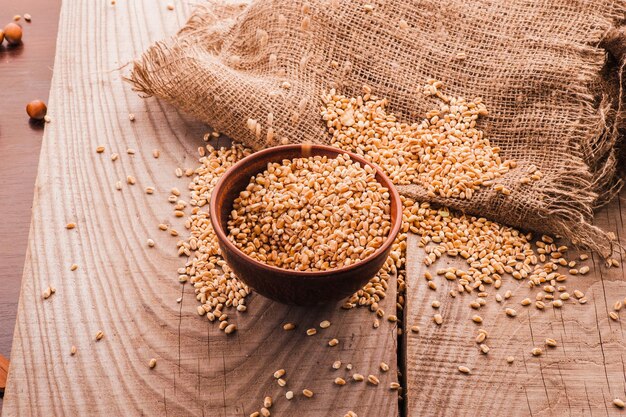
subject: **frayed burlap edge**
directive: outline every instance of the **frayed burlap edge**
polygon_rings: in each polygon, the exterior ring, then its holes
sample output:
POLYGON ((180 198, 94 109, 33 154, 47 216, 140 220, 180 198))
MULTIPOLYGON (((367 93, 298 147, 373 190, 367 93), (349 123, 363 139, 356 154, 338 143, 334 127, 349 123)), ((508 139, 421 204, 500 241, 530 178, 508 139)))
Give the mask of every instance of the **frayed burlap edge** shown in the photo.
MULTIPOLYGON (((574 244, 589 248, 607 258, 620 244, 612 241, 607 233, 592 224, 593 209, 605 204, 620 191, 623 181, 615 174, 619 167, 616 145, 621 139, 619 128, 622 117, 622 83, 623 65, 615 66, 607 71, 616 74, 595 92, 585 91, 577 92, 578 98, 584 105, 601 113, 601 122, 591 121, 597 125, 582 143, 571 145, 579 147, 572 153, 580 155, 569 162, 577 173, 574 177, 569 174, 554 181, 551 187, 542 189, 545 198, 533 207, 538 220, 530 225, 519 219, 507 217, 505 212, 498 220, 507 219, 506 223, 515 227, 564 236, 574 244), (598 96, 603 97, 598 104, 598 96)), ((185 26, 171 39, 153 44, 136 63, 128 79, 136 90, 144 96, 158 96, 179 105, 172 97, 168 96, 168 66, 186 67, 191 77, 199 64, 186 49, 193 48, 193 39, 200 31, 204 42, 202 55, 211 50, 217 54, 222 47, 226 35, 235 22, 234 18, 244 10, 247 3, 224 5, 218 1, 207 4, 199 5, 185 26)), ((398 186, 400 192, 409 197, 459 209, 460 202, 450 199, 429 198, 421 186, 398 186)), ((214 126, 221 132, 235 138, 256 149, 260 148, 258 141, 239 135, 228 126, 214 126)), ((194 110, 194 106, 206 99, 210 106, 210 98, 200 96, 183 110, 197 116, 203 113, 194 110)), ((614 53, 619 47, 608 48, 620 63, 624 57, 614 53)), ((611 32, 601 35, 598 44, 615 34, 611 32)), ((315 142, 323 142, 319 136, 305 139, 315 142)), ((580 120, 581 126, 588 126, 589 120, 580 120)), ((320 134, 324 134, 325 130, 320 119, 320 134)), ((476 216, 482 213, 460 209, 476 216)), ((493 190, 480 190, 487 194, 493 190)), ((212 120, 203 120, 211 125, 212 120)), ((595 33, 590 39, 599 37, 595 33)), ((614 16, 616 22, 620 16, 614 16)))

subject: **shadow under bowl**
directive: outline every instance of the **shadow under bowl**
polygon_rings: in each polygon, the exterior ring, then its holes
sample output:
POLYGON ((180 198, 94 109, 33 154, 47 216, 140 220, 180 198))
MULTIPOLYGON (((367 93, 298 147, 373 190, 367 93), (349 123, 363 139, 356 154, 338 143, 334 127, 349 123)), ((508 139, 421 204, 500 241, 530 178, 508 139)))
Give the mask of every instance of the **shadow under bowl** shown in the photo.
POLYGON ((353 161, 359 162, 362 166, 369 165, 376 169, 376 180, 390 191, 391 230, 380 248, 362 261, 345 267, 324 271, 296 271, 271 266, 250 257, 240 250, 228 237, 228 229, 227 225, 234 201, 250 182, 251 177, 267 169, 268 163, 304 157, 303 144, 272 147, 252 154, 238 162, 223 174, 213 190, 209 207, 211 223, 216 233, 222 255, 237 277, 255 291, 268 298, 285 304, 312 305, 334 301, 350 296, 368 282, 383 266, 389 254, 393 242, 399 232, 402 220, 402 207, 399 194, 392 183, 380 169, 359 156, 334 147, 323 145, 306 145, 307 156, 324 156, 334 158, 341 154, 348 154, 353 161))

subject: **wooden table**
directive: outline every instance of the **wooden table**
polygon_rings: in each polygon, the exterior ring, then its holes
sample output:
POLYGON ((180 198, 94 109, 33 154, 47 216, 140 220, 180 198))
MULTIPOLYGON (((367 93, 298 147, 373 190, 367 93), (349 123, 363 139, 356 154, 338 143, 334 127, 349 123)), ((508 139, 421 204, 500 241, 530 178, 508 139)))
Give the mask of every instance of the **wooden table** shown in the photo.
MULTIPOLYGON (((253 295, 246 313, 233 315, 240 329, 229 337, 198 315, 192 287, 178 284, 175 271, 185 261, 176 255, 175 239, 156 227, 165 222, 183 231, 182 220, 174 218, 167 198, 171 187, 185 188, 189 179, 174 176, 175 168, 194 168, 206 125, 192 121, 161 101, 139 99, 122 80, 128 62, 139 55, 151 42, 174 32, 184 21, 192 6, 178 1, 173 11, 151 0, 88 2, 66 0, 63 5, 54 76, 49 104, 52 121, 46 128, 36 187, 32 221, 3 415, 169 415, 246 416, 261 407, 265 395, 275 397, 272 415, 343 416, 350 408, 362 416, 481 415, 622 415, 611 403, 614 397, 626 397, 623 357, 625 352, 621 321, 609 321, 608 314, 614 301, 626 297, 623 268, 604 270, 594 258, 592 274, 569 279, 567 288, 584 290, 590 302, 584 306, 570 302, 561 310, 536 311, 517 306, 518 318, 504 318, 502 305, 491 303, 481 311, 492 349, 488 355, 479 354, 474 340, 476 328, 470 321, 469 297, 447 298, 443 280, 437 293, 427 289, 422 277, 424 256, 412 238, 409 245, 408 292, 404 327, 420 324, 420 334, 406 333, 402 342, 397 337, 397 324, 384 320, 374 329, 374 315, 365 309, 341 310, 339 304, 310 310, 283 306, 253 295), (380 386, 353 381, 340 388, 332 383, 336 376, 348 377, 354 372, 379 376, 380 386), (547 337, 558 339, 558 347, 535 359, 529 352, 547 337), (398 404, 398 393, 389 389, 390 382, 398 381, 397 368, 406 379, 407 401, 398 404), (440 299, 444 325, 434 326, 430 301, 440 299), (272 375, 279 367, 287 370, 287 387, 279 387, 272 375), (306 337, 304 330, 329 319, 333 326, 306 337), (42 293, 50 284, 58 290, 48 300, 42 299, 42 293), (299 324, 291 333, 281 329, 287 320, 299 324), (471 375, 461 375, 456 368, 462 364, 473 369, 471 375), (305 387, 316 394, 309 400, 300 393, 305 387), (125 184, 127 174, 137 177, 137 185, 125 184), (392 367, 387 373, 378 369, 382 360, 392 367), (341 341, 335 348, 326 345, 333 336, 341 341), (330 367, 336 359, 344 363, 339 371, 330 367), (290 401, 283 395, 290 389, 297 395, 290 401), (151 156, 155 147, 162 152, 158 161, 151 156), (144 193, 145 186, 157 187, 153 195, 144 193), (155 369, 148 368, 150 357, 158 359, 155 369), (510 354, 517 359, 510 365, 503 359, 510 354), (156 240, 154 249, 145 245, 148 238, 156 240), (64 228, 69 221, 78 224, 74 230, 64 228), (121 192, 114 187, 119 179, 124 183, 121 192), (99 342, 94 339, 99 330, 105 334, 99 342), (117 162, 110 159, 113 152, 120 153, 117 162), (96 153, 97 146, 105 146, 105 153, 96 153)), ((599 213, 599 223, 623 236, 626 231, 621 215, 621 198, 599 213)), ((509 279, 504 286, 514 291, 511 306, 530 294, 526 287, 509 279)), ((393 282, 381 306, 388 315, 395 312, 396 286, 393 282)))

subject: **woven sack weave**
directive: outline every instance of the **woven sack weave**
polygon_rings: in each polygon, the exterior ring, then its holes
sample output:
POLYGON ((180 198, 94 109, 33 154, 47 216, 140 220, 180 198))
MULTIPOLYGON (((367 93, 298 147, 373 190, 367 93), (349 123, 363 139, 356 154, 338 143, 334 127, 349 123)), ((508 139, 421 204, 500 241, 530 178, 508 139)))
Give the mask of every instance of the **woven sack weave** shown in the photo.
POLYGON ((165 99, 232 138, 256 149, 274 145, 280 141, 326 143, 331 139, 320 116, 321 94, 333 87, 346 96, 357 96, 367 84, 375 95, 389 99, 389 110, 408 122, 419 121, 434 105, 433 99, 422 95, 423 84, 431 77, 445 82, 447 95, 482 98, 491 113, 479 123, 487 138, 500 148, 503 159, 515 159, 518 164, 499 181, 513 192, 508 197, 488 187, 477 192, 469 201, 456 198, 429 198, 421 185, 401 186, 401 192, 419 200, 427 200, 524 229, 562 235, 608 256, 612 246, 605 233, 592 225, 593 209, 607 201, 620 187, 617 144, 619 136, 621 52, 625 37, 618 24, 626 17, 626 2, 607 0, 411 0, 405 1, 377 0, 364 7, 366 2, 343 0, 276 1, 258 0, 248 4, 208 3, 198 6, 186 25, 174 37, 155 44, 135 63, 129 79, 139 93, 165 99), (523 186, 519 183, 532 163, 543 172, 542 180, 523 186), (258 120, 261 131, 250 132, 248 118, 258 120), (270 112, 274 116, 271 127, 266 121, 270 112), (292 86, 287 90, 280 87, 286 80, 292 86))

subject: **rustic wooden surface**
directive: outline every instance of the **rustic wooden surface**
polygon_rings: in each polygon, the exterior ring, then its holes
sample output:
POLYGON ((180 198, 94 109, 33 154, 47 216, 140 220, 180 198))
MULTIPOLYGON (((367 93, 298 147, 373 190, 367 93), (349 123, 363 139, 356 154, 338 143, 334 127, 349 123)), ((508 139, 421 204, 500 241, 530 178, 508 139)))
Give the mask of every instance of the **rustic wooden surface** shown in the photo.
POLYGON ((0 28, 10 21, 14 15, 28 13, 32 16, 32 23, 20 22, 23 26, 23 44, 14 48, 0 47, 0 176, 2 184, 0 189, 0 245, 0 355, 9 356, 17 306, 30 225, 32 199, 43 131, 42 124, 30 124, 24 108, 30 100, 39 99, 47 101, 52 75, 60 0, 21 0, 2 3, 0 15, 0 28))
MULTIPOLYGON (((229 337, 198 314, 192 288, 178 284, 176 270, 185 260, 176 256, 175 239, 157 228, 160 222, 170 223, 182 231, 182 220, 174 218, 167 197, 172 186, 185 189, 189 179, 174 177, 175 167, 195 167, 205 125, 189 121, 163 102, 139 99, 122 80, 126 64, 152 42, 176 31, 190 11, 188 2, 177 2, 174 12, 166 9, 166 4, 149 0, 124 2, 84 2, 69 0, 63 3, 49 110, 52 121, 46 127, 35 192, 32 223, 22 285, 3 415, 172 415, 245 416, 261 407, 265 394, 276 398, 272 412, 278 415, 325 416, 343 415, 351 408, 360 415, 397 416, 397 394, 387 388, 396 378, 396 326, 386 321, 374 330, 372 313, 364 309, 345 311, 334 306, 318 309, 298 309, 275 304, 255 295, 249 302, 248 312, 234 315, 240 331, 229 337), (345 368, 336 372, 330 366, 336 359, 353 365, 353 372, 379 375, 381 386, 352 382, 342 387, 333 385, 333 378, 350 374, 345 368), (304 331, 327 318, 333 325, 309 338, 304 331), (271 374, 280 367, 286 369, 287 388, 278 387, 271 374), (115 182, 135 175, 138 184, 115 191, 115 182), (48 300, 42 300, 42 293, 50 284, 58 290, 48 300), (286 332, 280 326, 288 320, 299 324, 296 331, 286 332), (382 360, 393 368, 384 375, 377 367, 382 360), (305 399, 300 392, 307 387, 315 392, 313 399, 305 399), (297 394, 291 402, 283 397, 288 388, 297 394), (341 343, 331 349, 326 343, 335 336, 341 343), (158 189, 152 196, 142 190, 149 185, 158 189), (148 237, 157 241, 153 249, 144 245, 148 237), (148 362, 153 356, 158 362, 155 369, 149 369, 148 362), (162 151, 158 160, 151 157, 154 147, 162 151), (96 343, 94 336, 101 329, 105 337, 96 343), (74 230, 64 229, 67 222, 78 223, 74 230), (102 155, 94 151, 99 144, 107 148, 102 155), (112 151, 120 154, 119 161, 110 161, 112 151), (135 156, 126 154, 127 147, 137 149, 135 156), (75 356, 69 355, 72 344, 78 348, 75 356), (136 115, 135 123, 127 120, 130 112, 136 115), (68 268, 75 262, 79 267, 74 273, 68 268)), ((381 306, 391 313, 395 304, 395 284, 381 306)))
MULTIPOLYGON (((622 308, 619 321, 612 321, 608 316, 615 302, 626 298, 626 285, 623 258, 620 268, 607 269, 597 257, 586 261, 592 270, 588 275, 571 277, 565 283, 570 293, 576 288, 584 292, 589 301, 585 306, 569 300, 560 310, 548 307, 543 311, 519 305, 521 300, 528 297, 534 301, 535 291, 528 289, 525 282, 519 282, 511 278, 505 279, 499 292, 503 295, 508 289, 513 292, 512 298, 499 304, 493 300, 496 290, 488 289, 490 301, 477 312, 468 306, 477 296, 464 295, 453 299, 447 295, 453 284, 435 275, 434 270, 448 266, 462 266, 445 259, 430 268, 440 288, 436 291, 428 289, 424 277, 423 251, 417 247, 418 238, 412 236, 409 245, 407 326, 420 325, 420 335, 408 334, 406 343, 408 395, 408 416, 451 416, 616 416, 625 414, 611 403, 615 397, 626 398, 626 348, 623 324, 626 316, 622 308), (486 343, 491 349, 487 355, 481 354, 475 340, 479 327, 490 333, 486 343), (436 326, 432 321, 433 310, 430 304, 435 299, 441 300, 442 326, 436 326), (557 348, 547 348, 544 343, 546 338, 554 338, 559 343, 557 348), (508 307, 516 309, 519 315, 514 318, 507 317, 503 310, 508 307), (533 347, 543 347, 544 355, 534 358, 530 352, 533 347), (480 327, 469 319, 477 313, 485 320, 480 327), (457 369, 460 364, 472 369, 471 375, 461 374, 457 369), (506 362, 506 356, 515 356, 513 365, 506 362)), ((626 234, 623 213, 626 201, 624 190, 618 199, 597 214, 597 224, 623 238, 626 234)))
MULTIPOLYGON (((176 256, 173 238, 157 230, 158 222, 178 224, 165 200, 172 185, 184 189, 188 180, 173 177, 175 167, 194 167, 197 147, 206 128, 156 100, 139 100, 121 80, 125 65, 151 42, 177 30, 192 6, 180 1, 173 12, 151 1, 81 3, 73 0, 64 3, 59 51, 50 105, 53 121, 47 127, 36 190, 35 204, 3 416, 24 415, 168 415, 245 416, 260 407, 265 394, 276 398, 273 415, 343 415, 349 408, 364 416, 397 415, 397 396, 386 388, 395 379, 395 327, 385 321, 374 331, 372 314, 365 310, 343 311, 334 306, 315 310, 284 307, 255 296, 249 301, 249 312, 236 315, 240 330, 230 338, 195 313, 193 290, 179 285, 173 272, 183 261, 176 256), (351 373, 330 369, 334 360, 353 364, 355 372, 379 375, 381 387, 349 382, 344 388, 332 385, 333 378, 351 373), (328 318, 334 325, 312 337, 304 336, 304 330, 328 318), (281 389, 271 377, 277 368, 286 368, 288 385, 281 389), (116 192, 114 183, 132 173, 139 183, 116 192), (45 302, 40 294, 49 285, 54 285, 58 292, 45 302), (285 333, 279 326, 286 321, 297 322, 298 330, 285 333), (299 391, 306 387, 317 393, 312 399, 303 398, 299 391), (393 365, 386 375, 377 369, 381 360, 393 365), (158 188, 152 197, 142 192, 147 184, 158 188), (297 394, 290 403, 283 397, 288 388, 297 394), (341 344, 331 349, 325 343, 336 336, 341 344), (151 149, 161 148, 162 158, 153 160, 151 149), (78 222, 75 231, 63 229, 68 221, 78 222), (144 247, 147 237, 158 242, 155 248, 144 247), (154 356, 159 362, 153 371, 146 364, 154 356), (97 145, 107 146, 104 155, 93 152, 97 145), (109 160, 111 151, 122 155, 116 163, 109 160), (100 342, 93 341, 98 329, 106 335, 100 342), (124 152, 129 146, 139 151, 132 157, 124 152), (136 123, 128 122, 129 111, 137 115, 136 123), (79 349, 75 357, 68 354, 73 344, 79 349), (77 272, 68 271, 73 262, 80 264, 77 272)), ((623 323, 607 319, 614 301, 626 297, 624 268, 605 270, 595 258, 589 276, 569 278, 567 288, 586 292, 589 304, 568 303, 562 310, 523 308, 518 301, 535 293, 509 279, 500 292, 514 290, 514 298, 500 305, 492 301, 481 310, 491 352, 482 356, 474 340, 478 326, 470 321, 469 297, 448 298, 444 280, 436 293, 424 286, 422 254, 411 241, 409 256, 407 326, 419 324, 422 333, 407 336, 408 416, 494 415, 529 416, 623 415, 611 402, 614 397, 626 398, 623 323), (531 347, 542 346, 546 337, 556 338, 560 345, 538 358, 530 356, 531 347), (445 323, 439 328, 432 321, 431 300, 440 299, 445 323), (513 305, 520 315, 513 319, 504 316, 503 307, 513 305), (472 368, 472 375, 461 375, 456 368, 462 364, 472 368), (504 359, 511 354, 517 360, 510 366, 504 359)), ((33 175, 40 131, 15 122, 23 119, 23 105, 13 106, 27 90, 46 98, 45 83, 9 82, 3 71, 33 71, 39 81, 50 71, 46 64, 25 67, 20 62, 38 49, 43 63, 55 30, 36 34, 39 18, 27 0, 14 11, 10 5, 7 16, 28 11, 35 16, 25 49, 0 53, 0 83, 10 92, 0 106, 8 117, 0 119, 0 173, 6 184, 0 191, 3 218, 23 220, 0 223, 0 286, 0 331, 11 328, 11 286, 19 280, 30 194, 25 182, 33 175)), ((626 193, 598 214, 598 223, 624 236, 626 231, 621 215, 626 193)), ((392 312, 395 290, 393 286, 382 308, 392 312)), ((10 344, 10 338, 0 332, 0 351, 10 344)))

